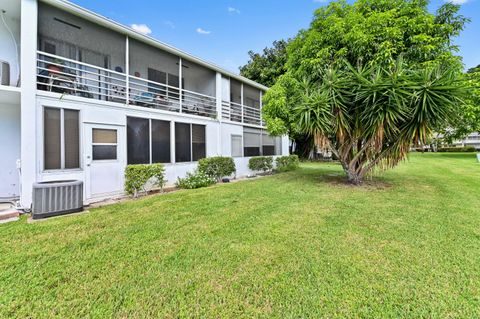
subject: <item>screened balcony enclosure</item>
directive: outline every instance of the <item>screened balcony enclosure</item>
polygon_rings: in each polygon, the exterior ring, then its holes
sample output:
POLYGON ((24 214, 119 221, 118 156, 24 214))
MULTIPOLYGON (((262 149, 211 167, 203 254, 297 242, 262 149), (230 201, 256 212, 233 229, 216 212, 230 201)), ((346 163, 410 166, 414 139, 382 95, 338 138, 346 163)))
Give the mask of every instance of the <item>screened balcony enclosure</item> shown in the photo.
MULTIPOLYGON (((40 90, 123 104, 127 106, 136 106, 213 118, 217 118, 217 103, 216 90, 217 72, 194 61, 169 52, 103 26, 40 2, 39 7, 37 67, 37 88, 40 90)), ((260 112, 262 94, 260 90, 229 77, 222 77, 222 117, 235 122, 257 125, 261 125, 260 112)))

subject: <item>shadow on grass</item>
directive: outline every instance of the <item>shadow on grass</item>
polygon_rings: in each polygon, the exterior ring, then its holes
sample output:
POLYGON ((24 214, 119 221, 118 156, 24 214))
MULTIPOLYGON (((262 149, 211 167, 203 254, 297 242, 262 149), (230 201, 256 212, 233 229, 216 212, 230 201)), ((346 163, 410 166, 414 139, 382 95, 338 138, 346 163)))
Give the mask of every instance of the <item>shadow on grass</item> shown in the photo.
POLYGON ((340 165, 336 165, 320 163, 313 164, 311 163, 303 166, 294 172, 289 173, 288 179, 295 180, 301 180, 302 184, 314 186, 320 186, 319 183, 329 187, 334 187, 352 189, 383 189, 390 188, 393 184, 381 176, 368 176, 361 185, 354 185, 348 182, 347 178, 340 165))

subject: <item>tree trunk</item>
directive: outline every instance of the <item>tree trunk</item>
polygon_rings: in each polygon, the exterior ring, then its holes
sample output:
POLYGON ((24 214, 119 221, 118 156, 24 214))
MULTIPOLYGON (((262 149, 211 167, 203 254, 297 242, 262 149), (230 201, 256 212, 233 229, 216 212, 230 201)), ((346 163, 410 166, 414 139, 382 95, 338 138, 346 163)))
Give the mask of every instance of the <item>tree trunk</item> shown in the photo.
POLYGON ((350 184, 358 186, 362 184, 363 182, 363 176, 355 172, 353 172, 349 170, 346 171, 348 181, 350 184))

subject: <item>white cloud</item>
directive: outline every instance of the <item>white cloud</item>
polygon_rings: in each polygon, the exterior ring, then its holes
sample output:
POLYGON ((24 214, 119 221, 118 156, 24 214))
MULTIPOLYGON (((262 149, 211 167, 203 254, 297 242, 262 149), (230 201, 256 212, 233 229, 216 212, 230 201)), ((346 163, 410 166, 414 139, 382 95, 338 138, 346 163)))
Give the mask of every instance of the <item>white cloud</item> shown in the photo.
POLYGON ((470 0, 445 0, 445 2, 449 2, 453 4, 459 5, 467 3, 470 0))
POLYGON ((201 28, 197 28, 196 31, 196 32, 200 34, 207 35, 211 33, 211 31, 208 31, 201 28))
POLYGON ((172 21, 166 20, 165 22, 164 20, 164 25, 171 29, 175 29, 176 26, 175 25, 172 21))
POLYGON ((239 14, 241 13, 239 9, 232 7, 228 7, 227 10, 229 13, 234 13, 239 14))
POLYGON ((145 24, 132 24, 131 27, 134 30, 145 35, 148 35, 152 33, 152 30, 145 24))

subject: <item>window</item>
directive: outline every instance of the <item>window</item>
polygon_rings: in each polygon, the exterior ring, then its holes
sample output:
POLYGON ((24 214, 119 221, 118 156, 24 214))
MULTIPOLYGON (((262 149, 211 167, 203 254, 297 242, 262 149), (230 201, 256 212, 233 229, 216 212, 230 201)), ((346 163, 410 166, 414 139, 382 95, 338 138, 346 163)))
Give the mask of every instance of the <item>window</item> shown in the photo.
POLYGON ((202 158, 206 157, 206 143, 205 126, 201 125, 182 123, 175 123, 175 154, 176 162, 185 162, 196 161, 202 158))
POLYGON ((75 169, 80 168, 79 151, 80 146, 79 137, 79 111, 74 110, 51 108, 46 107, 44 110, 44 170, 65 169, 75 169))
MULTIPOLYGON (((275 137, 271 136, 265 131, 257 129, 248 128, 244 128, 244 133, 243 137, 244 143, 244 156, 268 156, 281 155, 281 137, 275 137)), ((232 138, 232 156, 234 156, 233 153, 233 135, 232 138)))
POLYGON ((127 160, 128 164, 150 164, 150 144, 149 123, 149 119, 136 118, 132 117, 127 117, 127 160))
POLYGON ((269 136, 269 135, 264 133, 262 136, 262 154, 265 156, 271 156, 276 155, 275 152, 275 144, 274 137, 269 136))
POLYGON ((117 130, 107 129, 92 129, 92 160, 117 160, 117 130))
POLYGON ((175 123, 175 162, 187 162, 191 161, 191 147, 190 143, 191 141, 190 128, 190 124, 180 123, 175 123))
POLYGON ((141 118, 127 117, 127 160, 128 164, 170 163, 170 122, 166 121, 145 119, 141 118))
POLYGON ((249 132, 244 130, 244 156, 248 157, 253 156, 259 156, 261 155, 261 151, 260 147, 261 143, 261 139, 260 130, 257 131, 259 132, 249 132))
POLYGON ((231 156, 234 157, 241 157, 243 156, 242 151, 242 136, 240 135, 231 135, 231 156))
POLYGON ((151 120, 152 152, 152 163, 168 163, 171 161, 170 154, 170 122, 166 121, 155 120, 151 120))
POLYGON ((192 160, 194 161, 198 161, 198 160, 206 157, 206 153, 205 132, 205 126, 201 125, 192 124, 192 160))

